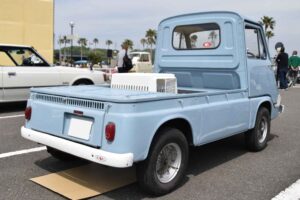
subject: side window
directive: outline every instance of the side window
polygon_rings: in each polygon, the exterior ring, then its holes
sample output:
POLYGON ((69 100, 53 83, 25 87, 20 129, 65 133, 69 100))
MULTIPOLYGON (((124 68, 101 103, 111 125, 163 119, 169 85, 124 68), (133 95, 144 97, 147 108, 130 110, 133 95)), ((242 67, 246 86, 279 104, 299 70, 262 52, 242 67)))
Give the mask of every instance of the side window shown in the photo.
POLYGON ((218 25, 214 23, 207 23, 207 24, 185 25, 176 27, 173 32, 173 47, 176 49, 182 50, 187 49, 187 50, 194 49, 214 49, 218 47, 220 43, 220 29, 218 25))
POLYGON ((247 52, 247 57, 251 59, 266 59, 267 57, 266 49, 263 42, 262 35, 260 29, 254 27, 248 26, 246 26, 245 30, 246 44, 247 52))
POLYGON ((7 50, 8 53, 13 59, 17 64, 19 66, 47 66, 47 63, 46 63, 34 52, 30 49, 23 48, 17 49, 19 48, 13 48, 15 49, 11 49, 7 50))
POLYGON ((4 51, 0 51, 0 66, 16 66, 15 64, 11 59, 4 51))

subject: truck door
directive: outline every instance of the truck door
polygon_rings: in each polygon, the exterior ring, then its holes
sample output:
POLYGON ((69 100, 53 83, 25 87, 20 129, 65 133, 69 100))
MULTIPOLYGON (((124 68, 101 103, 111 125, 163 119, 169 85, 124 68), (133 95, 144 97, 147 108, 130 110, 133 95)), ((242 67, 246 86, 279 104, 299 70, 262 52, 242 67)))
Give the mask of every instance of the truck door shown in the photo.
POLYGON ((247 62, 248 72, 249 70, 248 78, 250 82, 249 85, 249 94, 250 98, 258 97, 259 96, 263 96, 271 93, 272 98, 275 99, 277 98, 277 91, 275 77, 274 73, 272 69, 271 61, 269 56, 266 43, 264 39, 264 35, 261 28, 257 25, 246 22, 245 31, 247 62))

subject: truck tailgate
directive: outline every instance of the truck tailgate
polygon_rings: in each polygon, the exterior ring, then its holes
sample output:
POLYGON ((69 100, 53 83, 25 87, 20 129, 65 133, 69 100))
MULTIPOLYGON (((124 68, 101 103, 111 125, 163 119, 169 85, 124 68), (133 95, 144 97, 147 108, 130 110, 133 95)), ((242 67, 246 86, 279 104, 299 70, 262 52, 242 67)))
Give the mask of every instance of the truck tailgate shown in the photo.
POLYGON ((105 112, 105 103, 97 101, 67 97, 45 94, 34 94, 32 98, 35 100, 30 101, 32 112, 31 120, 27 122, 26 127, 38 131, 77 142, 86 144, 90 146, 99 147, 101 146, 103 129, 103 123, 105 112))

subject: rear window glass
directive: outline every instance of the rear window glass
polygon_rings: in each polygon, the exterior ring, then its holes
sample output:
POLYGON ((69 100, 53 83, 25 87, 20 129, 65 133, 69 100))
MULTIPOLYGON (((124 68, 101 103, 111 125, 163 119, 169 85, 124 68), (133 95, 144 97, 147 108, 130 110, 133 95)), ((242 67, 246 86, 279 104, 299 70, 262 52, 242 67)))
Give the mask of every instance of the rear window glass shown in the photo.
POLYGON ((173 32, 173 47, 176 49, 181 50, 202 49, 213 49, 217 48, 220 44, 220 27, 215 23, 208 23, 204 24, 188 25, 178 26, 176 27, 173 32))

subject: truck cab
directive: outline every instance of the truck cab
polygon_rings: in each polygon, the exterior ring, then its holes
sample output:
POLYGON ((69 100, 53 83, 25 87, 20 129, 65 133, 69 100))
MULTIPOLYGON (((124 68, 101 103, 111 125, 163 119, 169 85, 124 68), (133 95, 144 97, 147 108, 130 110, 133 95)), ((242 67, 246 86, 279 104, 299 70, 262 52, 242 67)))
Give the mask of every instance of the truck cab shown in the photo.
POLYGON ((207 12, 205 13, 199 13, 183 15, 169 18, 161 22, 158 29, 157 50, 155 64, 156 72, 163 73, 173 73, 176 75, 179 87, 206 89, 233 90, 245 90, 250 98, 258 96, 269 95, 275 103, 278 95, 277 89, 274 85, 274 74, 271 70, 272 65, 263 30, 260 24, 243 17, 237 13, 229 12, 207 12))

